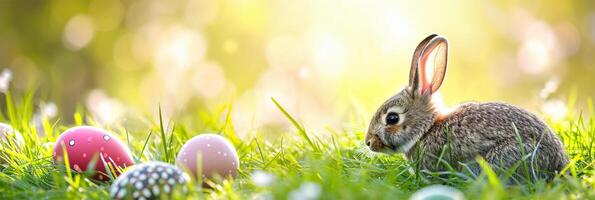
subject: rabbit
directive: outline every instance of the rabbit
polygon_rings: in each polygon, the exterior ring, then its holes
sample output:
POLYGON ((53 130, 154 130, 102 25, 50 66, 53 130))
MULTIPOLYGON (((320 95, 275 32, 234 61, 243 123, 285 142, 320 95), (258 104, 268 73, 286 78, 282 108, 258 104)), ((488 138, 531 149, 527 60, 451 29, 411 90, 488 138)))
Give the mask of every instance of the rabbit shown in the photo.
POLYGON ((447 65, 448 41, 440 35, 432 34, 423 40, 414 51, 409 77, 409 84, 397 94, 391 97, 377 110, 370 123, 365 138, 365 143, 371 151, 390 154, 402 153, 410 160, 416 161, 418 170, 433 172, 447 171, 454 169, 460 172, 470 172, 477 175, 483 171, 476 159, 481 156, 492 169, 501 172, 512 171, 512 177, 529 177, 533 180, 540 178, 550 180, 568 165, 569 160, 560 140, 546 124, 535 115, 521 108, 505 103, 464 103, 448 113, 440 112, 433 100, 433 96, 441 86, 445 76, 447 65), (429 82, 426 73, 427 61, 433 61, 433 74, 429 82), (520 164, 523 158, 526 165, 520 164))

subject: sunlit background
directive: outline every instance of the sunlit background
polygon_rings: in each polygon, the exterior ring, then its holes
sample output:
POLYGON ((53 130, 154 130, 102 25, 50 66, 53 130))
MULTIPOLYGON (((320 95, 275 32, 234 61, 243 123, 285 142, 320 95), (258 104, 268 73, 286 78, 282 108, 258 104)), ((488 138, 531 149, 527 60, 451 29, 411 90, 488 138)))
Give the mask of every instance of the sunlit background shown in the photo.
POLYGON ((364 129, 365 125, 353 122, 365 122, 384 100, 406 85, 413 50, 420 41, 432 32, 444 35, 450 42, 449 69, 440 93, 446 106, 452 106, 465 101, 506 101, 519 105, 553 120, 560 120, 572 111, 587 110, 589 99, 595 95, 595 3, 588 1, 502 1, 498 2, 466 0, 454 1, 352 1, 336 0, 332 1, 188 0, 159 1, 155 0, 54 0, 50 1, 0 1, 0 89, 22 94, 35 88, 38 117, 48 116, 72 123, 74 111, 85 110, 101 124, 116 124, 134 120, 134 116, 156 116, 159 104, 168 118, 204 111, 213 112, 227 104, 233 105, 232 119, 237 132, 242 136, 256 130, 267 131, 271 127, 286 127, 290 125, 269 98, 274 97, 292 114, 312 130, 323 130, 327 127, 364 129))

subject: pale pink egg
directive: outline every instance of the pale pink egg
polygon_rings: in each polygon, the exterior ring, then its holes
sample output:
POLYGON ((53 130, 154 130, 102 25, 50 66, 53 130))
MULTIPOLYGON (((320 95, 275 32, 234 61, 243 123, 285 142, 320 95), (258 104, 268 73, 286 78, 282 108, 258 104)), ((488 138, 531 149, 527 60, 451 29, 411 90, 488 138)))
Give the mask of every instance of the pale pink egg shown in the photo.
POLYGON ((191 172, 194 178, 198 178, 199 172, 202 178, 213 178, 218 175, 224 177, 231 177, 235 178, 238 174, 239 166, 239 160, 235 147, 225 138, 216 134, 202 134, 192 138, 183 145, 176 158, 176 165, 183 169, 188 170, 191 172))
MULTIPOLYGON (((105 130, 88 126, 81 126, 69 129, 62 133, 55 143, 53 155, 54 162, 64 164, 63 152, 66 151, 69 161, 70 168, 78 172, 86 171, 92 161, 96 162, 94 170, 97 172, 94 177, 99 180, 109 180, 107 171, 105 166, 111 165, 114 170, 116 167, 125 168, 134 164, 132 156, 128 147, 112 134, 105 130)), ((115 176, 119 175, 118 170, 115 170, 115 176)))

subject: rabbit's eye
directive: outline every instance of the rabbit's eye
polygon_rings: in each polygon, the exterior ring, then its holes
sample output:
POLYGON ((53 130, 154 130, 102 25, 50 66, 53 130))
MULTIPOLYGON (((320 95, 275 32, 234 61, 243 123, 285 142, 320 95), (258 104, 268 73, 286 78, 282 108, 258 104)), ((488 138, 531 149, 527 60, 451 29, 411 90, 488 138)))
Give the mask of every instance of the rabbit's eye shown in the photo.
POLYGON ((386 124, 389 125, 393 125, 398 123, 399 121, 399 116, 398 114, 394 112, 391 112, 386 115, 386 124))

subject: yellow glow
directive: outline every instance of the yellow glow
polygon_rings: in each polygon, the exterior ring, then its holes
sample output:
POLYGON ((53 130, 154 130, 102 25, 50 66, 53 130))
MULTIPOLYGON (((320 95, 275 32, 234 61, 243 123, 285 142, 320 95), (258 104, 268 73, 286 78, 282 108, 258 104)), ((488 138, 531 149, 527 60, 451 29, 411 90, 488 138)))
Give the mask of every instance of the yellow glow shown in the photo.
POLYGON ((344 44, 339 40, 335 37, 329 34, 323 34, 317 36, 314 40, 314 63, 321 74, 330 77, 337 77, 341 75, 346 68, 347 56, 346 48, 344 44))
POLYGON ((226 40, 223 44, 223 47, 224 51, 230 54, 234 54, 238 49, 238 45, 236 41, 231 39, 228 39, 230 40, 226 40))
POLYGON ((551 100, 553 101, 548 101, 546 102, 542 105, 542 109, 543 113, 555 121, 560 121, 566 117, 567 113, 567 109, 566 105, 563 101, 559 100, 551 100))
MULTIPOLYGON (((210 109, 233 100, 236 129, 262 128, 267 126, 284 127, 290 126, 269 99, 274 96, 289 111, 304 124, 314 129, 331 124, 342 126, 356 115, 364 124, 384 101, 407 85, 412 53, 419 42, 431 33, 443 34, 449 41, 448 72, 436 98, 453 107, 468 101, 505 101, 533 111, 541 111, 558 119, 566 112, 561 104, 549 102, 543 106, 541 102, 567 95, 568 89, 576 85, 581 90, 590 91, 592 41, 586 37, 594 35, 588 27, 595 26, 591 10, 580 14, 560 10, 551 15, 527 4, 464 0, 457 3, 442 1, 427 2, 379 0, 373 2, 332 0, 317 1, 261 0, 183 0, 179 1, 115 0, 47 2, 51 30, 46 30, 49 36, 58 35, 66 50, 60 49, 47 56, 28 50, 51 45, 33 46, 18 34, 21 29, 7 30, 3 46, 7 64, 14 71, 15 79, 9 86, 22 89, 33 80, 40 79, 42 91, 51 91, 48 96, 65 98, 53 100, 61 107, 65 107, 61 101, 75 102, 73 93, 85 94, 98 88, 124 104, 135 106, 141 111, 152 110, 159 104, 169 114, 183 116, 189 108, 210 109), (46 72, 51 72, 51 78, 46 79, 46 72)), ((434 62, 429 58, 425 76, 432 81, 434 62)), ((56 44, 50 37, 40 37, 42 44, 56 44)), ((0 91, 8 86, 5 78, 0 80, 0 91)), ((38 52, 49 52, 55 49, 43 49, 38 52)), ((571 8, 572 3, 562 2, 567 7, 571 8)), ((585 104, 577 101, 577 107, 585 104)))
POLYGON ((199 61, 203 59, 206 52, 206 43, 201 34, 189 28, 178 25, 172 27, 159 38, 156 51, 156 65, 164 69, 175 67, 183 69, 187 69, 199 61))
POLYGON ((206 98, 211 98, 216 96, 220 94, 226 86, 226 82, 223 70, 217 65, 213 63, 202 64, 196 68, 194 74, 192 78, 192 87, 201 95, 206 98))

